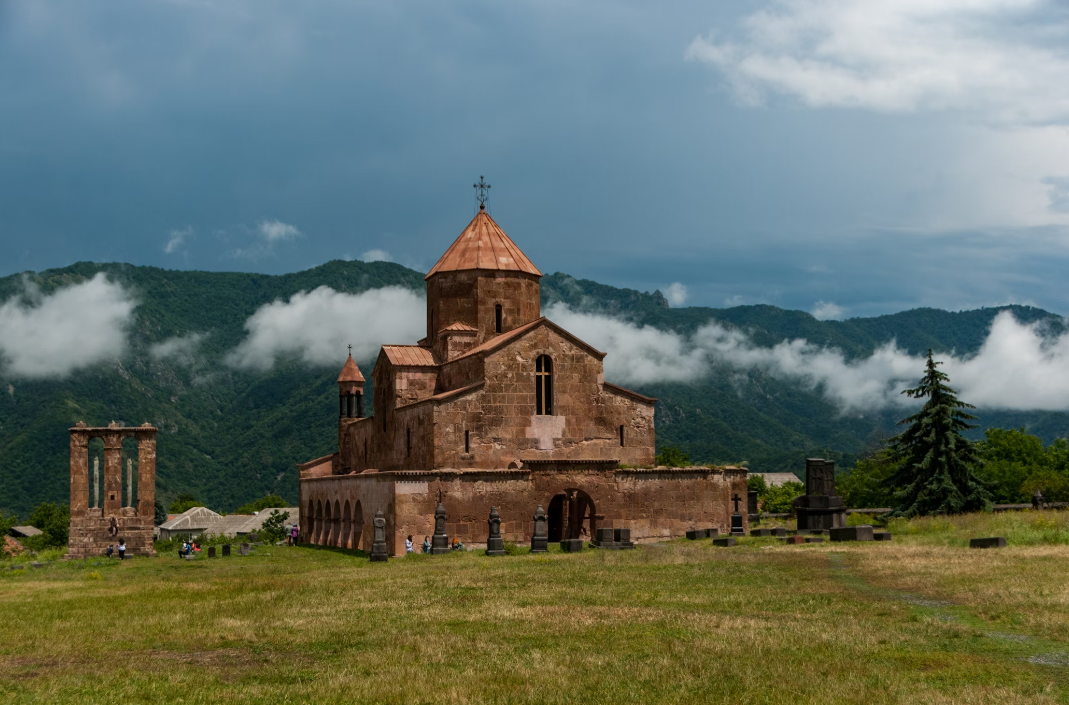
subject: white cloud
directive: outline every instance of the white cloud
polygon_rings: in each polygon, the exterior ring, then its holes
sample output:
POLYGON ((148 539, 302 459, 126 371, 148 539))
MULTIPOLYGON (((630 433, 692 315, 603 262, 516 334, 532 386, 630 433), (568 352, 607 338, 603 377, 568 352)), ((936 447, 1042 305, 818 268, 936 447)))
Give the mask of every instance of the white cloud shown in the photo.
POLYGON ((372 262, 383 261, 388 262, 392 261, 391 255, 387 251, 380 249, 372 249, 362 253, 361 260, 365 262, 372 262))
POLYGON ((186 228, 171 230, 168 237, 168 240, 164 248, 165 254, 172 254, 179 250, 185 242, 188 237, 192 235, 193 231, 192 227, 188 226, 186 228))
MULTIPOLYGON (((840 350, 819 347, 804 340, 785 340, 770 348, 756 346, 745 333, 710 322, 690 336, 634 325, 614 318, 574 312, 560 303, 550 307, 546 314, 588 342, 609 353, 605 360, 606 379, 626 384, 648 384, 662 382, 689 382, 713 374, 736 374, 741 371, 761 370, 776 377, 795 380, 821 393, 844 410, 863 411, 892 406, 911 406, 916 403, 901 394, 902 389, 915 386, 923 371, 924 359, 899 350, 893 341, 877 349, 868 357, 848 361, 840 350)), ((995 317, 989 335, 979 352, 971 357, 937 355, 962 399, 980 407, 1022 410, 1069 410, 1069 332, 1052 340, 1039 325, 1019 324, 1008 311, 995 317)))
POLYGON ((1051 177, 1044 178, 1043 182, 1048 186, 1049 204, 1050 209, 1059 212, 1065 212, 1069 213, 1069 176, 1051 177))
POLYGON ((998 123, 1033 123, 1069 120, 1069 24, 1054 0, 775 0, 764 8, 747 16, 742 23, 743 38, 737 42, 711 35, 694 39, 687 52, 687 57, 714 65, 726 76, 743 102, 760 103, 768 91, 793 95, 812 107, 848 107, 893 112, 960 109, 978 111, 998 123))
POLYGON ((30 287, 24 297, 13 297, 0 305, 0 359, 4 373, 11 376, 38 379, 66 377, 75 371, 121 355, 127 347, 127 328, 132 319, 135 302, 121 285, 109 281, 104 273, 98 273, 92 280, 61 289, 45 297, 30 287))
POLYGON ((724 303, 724 307, 733 307, 745 305, 744 298, 742 295, 737 294, 730 297, 725 298, 724 303))
POLYGON ((819 320, 836 320, 841 319, 845 311, 842 307, 832 302, 826 302, 822 300, 815 303, 812 315, 819 320))
POLYGON ((258 233, 269 243, 280 241, 295 239, 303 234, 295 226, 276 220, 266 220, 260 222, 257 227, 258 233))
POLYGON ((345 359, 348 344, 353 344, 353 355, 358 359, 370 359, 385 342, 403 344, 421 338, 425 333, 426 304, 424 299, 412 290, 399 287, 387 287, 349 295, 323 286, 309 292, 300 292, 292 296, 288 302, 277 300, 258 309, 244 324, 249 336, 227 356, 228 363, 236 367, 265 370, 270 368, 279 356, 294 356, 311 365, 341 365, 345 359))
POLYGON ((186 335, 174 337, 153 345, 149 349, 150 356, 157 360, 172 359, 178 362, 188 364, 192 363, 200 343, 209 335, 204 333, 191 333, 186 335))
POLYGON ((686 286, 679 282, 674 282, 667 287, 664 294, 671 307, 678 307, 683 305, 688 298, 688 294, 686 286))

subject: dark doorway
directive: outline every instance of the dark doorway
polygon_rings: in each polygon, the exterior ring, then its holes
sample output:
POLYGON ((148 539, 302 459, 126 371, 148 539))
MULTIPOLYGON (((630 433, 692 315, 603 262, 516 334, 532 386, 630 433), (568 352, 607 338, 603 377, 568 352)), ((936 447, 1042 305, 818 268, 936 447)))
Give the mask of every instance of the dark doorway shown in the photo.
POLYGON ((564 494, 558 494, 551 499, 547 515, 548 523, 548 538, 549 542, 558 542, 562 541, 564 506, 566 498, 564 494))

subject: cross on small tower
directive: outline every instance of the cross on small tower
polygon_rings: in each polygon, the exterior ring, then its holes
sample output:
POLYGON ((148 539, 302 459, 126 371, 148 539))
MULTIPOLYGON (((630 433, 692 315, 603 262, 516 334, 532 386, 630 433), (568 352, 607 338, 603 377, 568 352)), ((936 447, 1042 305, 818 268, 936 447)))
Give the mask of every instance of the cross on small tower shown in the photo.
POLYGON ((739 512, 739 506, 741 499, 737 493, 731 498, 735 505, 735 513, 738 514, 739 512))
POLYGON ((352 346, 350 343, 348 346, 349 356, 351 356, 352 346))
POLYGON ((485 209, 485 205, 488 200, 489 196, 488 192, 491 187, 490 184, 484 182, 484 177, 480 174, 480 181, 472 186, 476 191, 476 199, 480 205, 480 210, 485 209))

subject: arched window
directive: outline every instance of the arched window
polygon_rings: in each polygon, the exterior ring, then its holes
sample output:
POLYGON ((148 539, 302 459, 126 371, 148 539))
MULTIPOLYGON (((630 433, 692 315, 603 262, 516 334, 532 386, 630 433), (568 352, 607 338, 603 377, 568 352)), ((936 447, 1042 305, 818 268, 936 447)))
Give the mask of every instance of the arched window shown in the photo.
POLYGON ((536 415, 552 415, 553 411, 552 405, 553 393, 553 380, 552 359, 547 355, 540 355, 536 361, 536 415))
POLYGON ((501 304, 497 304, 495 307, 495 330, 497 334, 502 332, 503 317, 501 304))

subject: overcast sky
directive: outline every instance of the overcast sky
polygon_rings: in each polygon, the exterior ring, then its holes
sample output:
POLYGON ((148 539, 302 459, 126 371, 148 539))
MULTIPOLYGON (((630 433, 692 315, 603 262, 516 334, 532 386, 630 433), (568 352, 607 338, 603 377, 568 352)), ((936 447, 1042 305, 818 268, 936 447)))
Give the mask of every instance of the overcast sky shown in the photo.
POLYGON ((1018 302, 1069 314, 1069 89, 1069 4, 1042 0, 736 0, 732 2, 273 2, 269 0, 0 1, 0 275, 91 260, 201 269, 286 273, 338 258, 387 258, 426 271, 473 215, 472 183, 484 174, 491 185, 491 213, 540 268, 644 290, 673 288, 675 303, 721 306, 764 302, 843 318, 927 306, 955 309, 1018 302))

